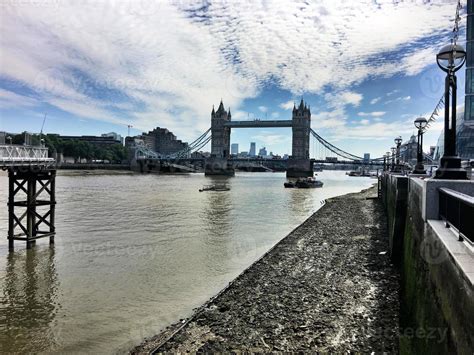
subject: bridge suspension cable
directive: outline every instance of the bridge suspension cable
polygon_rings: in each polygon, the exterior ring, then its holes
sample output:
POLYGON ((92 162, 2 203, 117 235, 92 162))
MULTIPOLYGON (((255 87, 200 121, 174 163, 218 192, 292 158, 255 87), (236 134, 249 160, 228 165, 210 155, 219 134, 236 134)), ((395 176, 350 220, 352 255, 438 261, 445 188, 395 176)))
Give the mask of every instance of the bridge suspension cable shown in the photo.
MULTIPOLYGON (((461 20, 460 12, 462 8, 461 0, 458 0, 455 13, 453 29, 452 30, 452 37, 451 41, 453 46, 454 53, 453 54, 455 57, 456 53, 456 46, 459 35, 459 24, 461 20)), ((427 131, 431 124, 436 121, 438 115, 440 110, 444 108, 445 102, 445 94, 444 91, 428 120, 427 126, 423 129, 423 133, 427 131)), ((452 97, 452 92, 450 87, 449 94, 452 97)))
POLYGON ((198 145, 193 148, 193 152, 197 152, 198 151, 204 147, 211 141, 212 137, 210 136, 208 137, 198 145))
POLYGON ((184 157, 192 153, 201 149, 207 144, 208 144, 211 139, 211 136, 208 136, 211 130, 211 128, 207 130, 200 136, 195 140, 189 144, 188 143, 188 147, 180 151, 169 156, 167 157, 170 158, 177 158, 184 157))
POLYGON ((191 143, 189 145, 190 148, 193 149, 198 145, 199 145, 202 140, 208 135, 211 130, 211 128, 210 128, 206 131, 199 137, 194 141, 191 143))
POLYGON ((324 147, 328 149, 332 152, 339 156, 349 160, 363 160, 363 158, 350 153, 343 150, 335 146, 323 138, 319 135, 312 129, 310 129, 311 133, 324 147))

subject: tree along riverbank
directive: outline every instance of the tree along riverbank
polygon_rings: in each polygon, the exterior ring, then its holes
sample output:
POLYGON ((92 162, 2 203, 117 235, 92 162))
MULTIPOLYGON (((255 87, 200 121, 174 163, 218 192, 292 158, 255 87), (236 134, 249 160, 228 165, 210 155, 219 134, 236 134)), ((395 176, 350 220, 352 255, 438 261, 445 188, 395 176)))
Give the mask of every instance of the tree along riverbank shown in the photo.
POLYGON ((196 311, 193 316, 169 327, 161 333, 133 349, 131 353, 147 353, 158 347, 157 352, 225 352, 310 351, 398 352, 399 318, 399 276, 397 270, 390 263, 388 255, 387 223, 381 202, 375 198, 376 187, 360 192, 331 199, 320 209, 232 282, 218 295, 196 311))

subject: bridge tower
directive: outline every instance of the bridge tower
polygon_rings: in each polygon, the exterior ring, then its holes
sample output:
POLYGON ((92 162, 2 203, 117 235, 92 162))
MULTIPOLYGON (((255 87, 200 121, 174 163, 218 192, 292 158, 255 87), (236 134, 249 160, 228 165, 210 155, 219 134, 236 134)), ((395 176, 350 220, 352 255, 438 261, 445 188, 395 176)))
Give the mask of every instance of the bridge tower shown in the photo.
POLYGON ((287 177, 302 177, 313 176, 313 167, 310 158, 310 140, 311 118, 311 113, 310 109, 302 99, 298 107, 294 106, 292 114, 292 155, 288 162, 287 177))
POLYGON ((216 112, 213 106, 211 114, 211 158, 206 160, 205 175, 234 175, 234 170, 228 163, 228 159, 230 155, 230 138, 231 128, 224 125, 231 120, 231 114, 230 109, 226 111, 223 104, 222 99, 216 112))
POLYGON ((211 156, 218 158, 228 158, 230 153, 230 128, 224 126, 226 122, 231 121, 230 107, 228 112, 225 110, 222 99, 216 112, 213 107, 211 114, 211 133, 212 137, 211 150, 211 156))

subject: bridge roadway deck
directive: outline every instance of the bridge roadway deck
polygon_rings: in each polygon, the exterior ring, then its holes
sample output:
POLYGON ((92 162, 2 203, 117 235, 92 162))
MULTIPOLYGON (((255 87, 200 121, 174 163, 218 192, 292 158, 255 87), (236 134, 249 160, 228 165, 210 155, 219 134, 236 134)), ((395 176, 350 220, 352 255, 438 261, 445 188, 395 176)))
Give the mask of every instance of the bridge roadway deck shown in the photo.
MULTIPOLYGON (((340 160, 336 161, 330 161, 318 159, 311 159, 314 163, 321 164, 331 164, 354 165, 361 165, 382 166, 384 162, 376 161, 366 161, 348 160, 344 161, 340 160)), ((276 159, 242 158, 228 158, 229 162, 242 162, 263 163, 268 162, 272 163, 281 162, 287 163, 288 159, 276 159)), ((158 161, 183 162, 196 162, 205 161, 205 158, 144 158, 144 160, 154 161, 158 161)))
POLYGON ((377 352, 398 353, 399 275, 391 265, 387 254, 388 244, 385 215, 380 200, 369 198, 376 195, 376 188, 361 193, 348 195, 328 200, 323 207, 232 282, 228 287, 202 307, 187 322, 177 324, 137 350, 136 353, 145 353, 165 341, 157 351, 165 353, 201 352, 206 353, 331 352, 337 353, 358 352, 364 353, 377 352))
POLYGON ((225 123, 224 126, 232 128, 260 128, 281 127, 292 127, 293 124, 292 120, 256 120, 250 121, 230 121, 225 123))

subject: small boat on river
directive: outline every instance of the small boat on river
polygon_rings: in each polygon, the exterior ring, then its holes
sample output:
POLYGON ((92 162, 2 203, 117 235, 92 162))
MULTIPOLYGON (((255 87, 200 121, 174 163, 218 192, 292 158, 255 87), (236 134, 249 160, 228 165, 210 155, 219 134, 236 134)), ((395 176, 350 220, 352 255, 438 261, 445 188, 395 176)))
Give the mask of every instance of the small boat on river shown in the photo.
POLYGON ((230 189, 228 186, 224 185, 206 185, 199 189, 199 192, 208 191, 229 191, 230 189))
POLYGON ((289 181, 291 182, 285 182, 284 185, 285 188, 316 188, 323 187, 323 182, 319 180, 317 180, 311 177, 303 179, 299 179, 295 182, 289 181))
POLYGON ((306 179, 301 179, 296 181, 295 186, 298 188, 314 188, 323 187, 323 182, 319 180, 317 180, 313 178, 308 178, 306 179))

